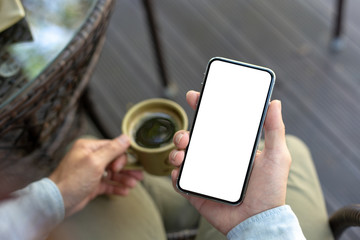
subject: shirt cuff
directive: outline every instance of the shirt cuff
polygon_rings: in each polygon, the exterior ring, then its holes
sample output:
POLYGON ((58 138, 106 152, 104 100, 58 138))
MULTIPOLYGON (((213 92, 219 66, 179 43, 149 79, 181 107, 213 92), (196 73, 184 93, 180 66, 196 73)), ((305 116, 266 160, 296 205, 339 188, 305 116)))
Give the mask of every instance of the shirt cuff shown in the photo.
POLYGON ((40 180, 40 184, 44 184, 44 189, 47 189, 49 192, 49 204, 51 204, 53 208, 53 219, 55 223, 56 221, 56 225, 64 220, 65 216, 65 208, 63 198, 61 193, 59 189, 55 183, 50 179, 48 178, 44 178, 40 180))
POLYGON ((282 240, 289 239, 300 240, 304 240, 305 238, 303 234, 297 218, 293 212, 290 206, 285 205, 262 212, 247 219, 235 227, 226 235, 229 240, 255 239, 282 240))

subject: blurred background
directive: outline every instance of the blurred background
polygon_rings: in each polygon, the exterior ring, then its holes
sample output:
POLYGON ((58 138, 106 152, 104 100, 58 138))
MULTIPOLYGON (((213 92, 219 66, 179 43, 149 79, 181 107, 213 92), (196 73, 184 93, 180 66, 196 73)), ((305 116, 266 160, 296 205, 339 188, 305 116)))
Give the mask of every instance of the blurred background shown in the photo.
MULTIPOLYGON (((287 134, 295 135, 304 140, 311 150, 325 197, 329 214, 346 204, 360 203, 359 185, 360 181, 360 128, 358 124, 360 117, 360 17, 358 13, 360 1, 346 1, 344 23, 343 48, 338 51, 331 50, 330 46, 333 30, 336 1, 332 0, 259 0, 225 1, 207 0, 177 1, 153 0, 152 5, 167 74, 172 89, 177 90, 173 99, 185 109, 191 122, 193 118, 193 112, 187 105, 185 99, 186 92, 191 89, 200 90, 206 65, 209 59, 215 56, 221 56, 268 67, 274 70, 277 76, 273 97, 282 101, 284 118, 287 134)), ((159 76, 146 14, 141 0, 118 0, 111 20, 102 54, 91 81, 91 95, 106 131, 111 137, 121 134, 121 123, 126 110, 133 104, 145 99, 164 96, 164 90, 159 76)), ((355 239, 360 232, 353 230, 346 233, 342 239, 355 239)))

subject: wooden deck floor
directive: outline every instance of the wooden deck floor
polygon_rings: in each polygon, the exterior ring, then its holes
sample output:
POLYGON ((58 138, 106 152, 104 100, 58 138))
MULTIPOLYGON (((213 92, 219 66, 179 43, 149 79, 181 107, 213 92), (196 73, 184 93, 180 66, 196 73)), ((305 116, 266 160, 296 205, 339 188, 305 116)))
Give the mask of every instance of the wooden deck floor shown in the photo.
MULTIPOLYGON (((220 1, 212 0, 175 1, 153 0, 168 71, 171 79, 178 87, 178 94, 175 99, 184 107, 191 120, 194 115, 185 103, 185 92, 190 89, 199 90, 207 61, 214 56, 222 56, 269 67, 277 73, 277 81, 274 91, 273 98, 281 99, 283 104, 283 114, 288 133, 298 136, 306 142, 311 149, 325 196, 329 213, 347 204, 360 203, 360 147, 360 128, 358 124, 360 117, 360 30, 360 16, 357 11, 360 7, 360 1, 348 1, 346 6, 345 47, 341 53, 334 54, 329 51, 329 42, 335 2, 330 0, 295 0, 291 1, 271 0, 220 1)), ((107 129, 114 137, 120 133, 122 117, 130 104, 148 98, 162 96, 162 89, 157 73, 144 13, 140 0, 119 0, 113 15, 103 53, 93 77, 91 85, 98 110, 107 129)), ((358 231, 351 231, 342 239, 354 239, 360 235, 358 231)))

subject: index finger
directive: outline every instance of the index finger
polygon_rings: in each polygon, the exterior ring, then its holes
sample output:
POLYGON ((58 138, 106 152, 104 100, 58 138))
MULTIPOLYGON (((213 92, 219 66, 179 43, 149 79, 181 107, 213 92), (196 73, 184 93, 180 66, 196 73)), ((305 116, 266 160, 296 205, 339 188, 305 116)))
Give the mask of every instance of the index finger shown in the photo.
POLYGON ((121 136, 112 140, 111 140, 96 151, 94 152, 94 156, 97 160, 101 162, 104 167, 106 166, 116 158, 125 153, 125 152, 130 145, 130 141, 128 137, 125 135, 121 135, 121 136))
POLYGON ((189 142, 189 132, 184 130, 180 130, 174 134, 173 141, 176 147, 176 148, 181 149, 185 149, 187 146, 189 142))

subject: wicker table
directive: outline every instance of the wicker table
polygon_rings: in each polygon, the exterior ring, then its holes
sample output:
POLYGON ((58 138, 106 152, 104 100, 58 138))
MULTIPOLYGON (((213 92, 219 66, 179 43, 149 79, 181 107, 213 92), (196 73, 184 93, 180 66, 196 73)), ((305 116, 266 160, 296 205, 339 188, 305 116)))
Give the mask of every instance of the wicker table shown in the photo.
POLYGON ((75 135, 73 129, 77 129, 76 125, 79 113, 80 99, 88 83, 90 76, 99 56, 104 41, 104 37, 114 1, 109 0, 24 0, 23 4, 26 12, 26 21, 31 33, 33 41, 18 43, 14 43, 18 37, 23 35, 24 28, 11 28, 0 34, 0 175, 1 190, 15 183, 20 186, 47 175, 57 164, 59 159, 59 152, 75 135))

